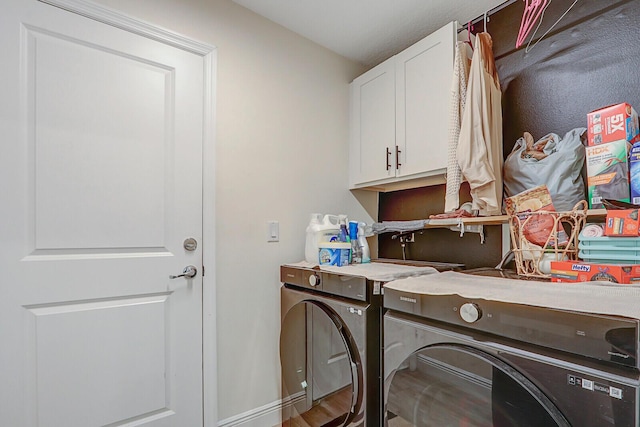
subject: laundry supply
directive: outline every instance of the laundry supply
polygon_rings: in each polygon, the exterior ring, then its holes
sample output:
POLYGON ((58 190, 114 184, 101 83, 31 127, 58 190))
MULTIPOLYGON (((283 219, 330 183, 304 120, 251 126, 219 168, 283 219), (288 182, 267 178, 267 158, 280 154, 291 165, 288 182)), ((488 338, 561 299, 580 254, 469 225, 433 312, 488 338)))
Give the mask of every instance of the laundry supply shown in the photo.
POLYGON ((358 221, 349 221, 349 233, 351 241, 351 264, 357 264, 362 263, 362 248, 360 247, 360 243, 358 239, 358 221))
POLYGON ((305 260, 308 262, 313 263, 317 261, 318 245, 317 238, 317 234, 320 230, 322 214, 318 213, 312 213, 310 217, 310 221, 306 229, 305 254, 305 260))
POLYGON ((323 215, 319 213, 313 213, 311 215, 309 224, 306 230, 305 255, 305 260, 310 263, 318 263, 318 259, 319 243, 330 241, 340 234, 339 217, 331 214, 323 215))
POLYGON ((612 105, 593 111, 587 115, 588 127, 588 145, 593 146, 619 140, 625 140, 631 143, 639 142, 640 138, 640 132, 638 119, 638 115, 632 106, 627 103, 619 103, 621 104, 612 105))
POLYGON ((343 242, 350 242, 349 232, 348 232, 346 223, 347 221, 346 216, 341 215, 339 219, 339 224, 340 228, 339 232, 338 241, 343 242))
POLYGON ((608 199, 629 202, 630 198, 629 177, 629 164, 628 157, 631 146, 627 140, 623 139, 616 141, 605 143, 599 145, 586 147, 587 184, 588 190, 588 200, 590 208, 604 208, 603 199, 608 199))
POLYGON ((631 203, 636 205, 640 205, 640 142, 636 142, 638 143, 633 144, 629 157, 630 181, 630 191, 631 203))
POLYGON ((362 256, 362 263, 371 263, 370 249, 368 243, 366 239, 365 230, 366 224, 363 222, 358 222, 358 236, 357 240, 362 253, 361 258, 362 256))
POLYGON ((345 266, 349 264, 349 260, 351 249, 351 242, 342 242, 335 241, 331 242, 319 242, 318 263, 321 265, 345 266))

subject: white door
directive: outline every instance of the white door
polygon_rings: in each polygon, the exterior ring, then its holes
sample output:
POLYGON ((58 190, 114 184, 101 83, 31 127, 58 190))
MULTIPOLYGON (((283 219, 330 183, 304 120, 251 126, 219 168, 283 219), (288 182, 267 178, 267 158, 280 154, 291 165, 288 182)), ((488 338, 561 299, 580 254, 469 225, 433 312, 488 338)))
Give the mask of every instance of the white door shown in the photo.
POLYGON ((4 0, 0 17, 1 56, 0 90, 0 425, 13 427, 34 426, 202 426, 202 374, 202 175, 204 76, 203 56, 33 0, 4 0), (199 271, 193 279, 169 279, 191 264, 199 271), (195 238, 199 246, 191 252, 182 246, 185 238, 195 238))

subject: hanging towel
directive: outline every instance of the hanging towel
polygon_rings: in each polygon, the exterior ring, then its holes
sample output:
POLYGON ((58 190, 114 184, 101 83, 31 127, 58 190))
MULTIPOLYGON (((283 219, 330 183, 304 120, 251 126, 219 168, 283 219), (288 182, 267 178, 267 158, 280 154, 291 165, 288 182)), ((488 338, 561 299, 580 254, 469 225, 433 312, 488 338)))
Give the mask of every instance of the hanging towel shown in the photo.
POLYGON ((477 35, 471 66, 464 110, 457 150, 457 159, 464 178, 469 182, 473 208, 478 210, 481 216, 501 215, 502 211, 502 167, 503 163, 501 90, 492 50, 492 39, 488 33, 484 32, 477 35))
POLYGON ((446 188, 444 212, 451 212, 456 210, 459 206, 459 194, 462 178, 462 174, 457 161, 457 150, 463 113, 466 102, 466 93, 471 63, 470 58, 471 49, 468 43, 459 42, 456 46, 454 64, 454 72, 452 82, 450 104, 449 127, 448 161, 446 175, 446 188))

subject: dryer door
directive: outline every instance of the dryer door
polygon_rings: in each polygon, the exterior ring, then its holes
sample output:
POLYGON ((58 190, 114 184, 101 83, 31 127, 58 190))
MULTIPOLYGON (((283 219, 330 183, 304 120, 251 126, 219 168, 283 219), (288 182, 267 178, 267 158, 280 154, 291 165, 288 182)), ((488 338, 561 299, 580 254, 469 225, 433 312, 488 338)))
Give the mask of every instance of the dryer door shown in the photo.
POLYGON ((280 343, 280 355, 282 368, 283 422, 289 420, 289 425, 320 426, 346 426, 354 420, 362 417, 363 369, 357 343, 351 330, 344 320, 342 311, 350 309, 337 302, 330 305, 312 296, 308 297, 292 305, 283 315, 280 343))
POLYGON ((569 423, 552 402, 530 381, 503 361, 474 347, 457 344, 435 344, 412 353, 400 366, 391 378, 387 396, 387 417, 389 427, 430 427, 453 426, 478 427, 570 427, 569 423))

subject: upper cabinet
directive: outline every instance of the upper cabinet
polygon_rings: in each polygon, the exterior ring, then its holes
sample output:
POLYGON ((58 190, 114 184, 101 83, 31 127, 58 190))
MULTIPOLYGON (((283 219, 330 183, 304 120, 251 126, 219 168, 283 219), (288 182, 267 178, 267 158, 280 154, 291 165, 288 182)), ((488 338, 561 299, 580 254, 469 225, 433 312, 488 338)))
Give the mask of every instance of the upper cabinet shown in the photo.
POLYGON ((357 78, 351 83, 350 152, 350 188, 364 188, 385 189, 401 183, 420 182, 430 178, 436 182, 443 182, 447 164, 449 109, 455 45, 457 34, 457 24, 453 22, 444 27, 357 78))

